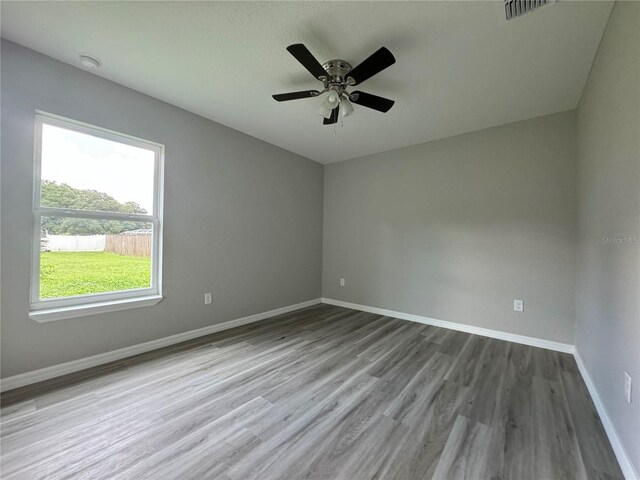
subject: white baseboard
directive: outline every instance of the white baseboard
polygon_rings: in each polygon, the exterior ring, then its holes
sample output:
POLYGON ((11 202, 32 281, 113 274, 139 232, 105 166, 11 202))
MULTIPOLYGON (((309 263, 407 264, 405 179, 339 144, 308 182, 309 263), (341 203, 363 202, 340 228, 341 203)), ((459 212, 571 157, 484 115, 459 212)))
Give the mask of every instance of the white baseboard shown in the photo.
POLYGON ((618 435, 616 430, 600 397, 593 381, 576 348, 574 356, 580 372, 586 385, 597 411, 608 437, 619 464, 624 475, 627 480, 638 480, 640 477, 636 471, 618 435))
POLYGON ((311 300, 256 314, 190 331, 112 351, 24 373, 5 378, 0 380, 0 391, 6 391, 71 373, 146 352, 217 332, 255 322, 317 304, 321 303, 321 298, 311 300))
POLYGON ((395 311, 326 298, 322 298, 322 303, 368 312, 410 321, 464 332, 526 345, 543 348, 566 353, 574 353, 574 345, 552 341, 544 339, 509 333, 475 326, 440 320, 422 316, 395 311))

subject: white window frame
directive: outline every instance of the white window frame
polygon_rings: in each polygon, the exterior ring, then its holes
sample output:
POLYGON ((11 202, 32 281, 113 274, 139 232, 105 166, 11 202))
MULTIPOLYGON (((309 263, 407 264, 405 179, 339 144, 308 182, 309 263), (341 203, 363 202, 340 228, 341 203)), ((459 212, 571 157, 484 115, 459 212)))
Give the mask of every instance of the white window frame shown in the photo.
POLYGON ((36 110, 35 119, 35 153, 33 204, 32 259, 30 306, 30 317, 36 321, 43 322, 131 308, 153 305, 162 300, 162 232, 164 149, 163 145, 81 122, 36 110), (49 299, 40 299, 41 220, 42 216, 52 216, 106 220, 119 220, 151 223, 153 226, 151 268, 151 286, 146 288, 81 295, 69 297, 49 299), (154 152, 154 176, 153 209, 150 215, 80 210, 41 206, 41 189, 42 133, 45 124, 152 151, 154 152))

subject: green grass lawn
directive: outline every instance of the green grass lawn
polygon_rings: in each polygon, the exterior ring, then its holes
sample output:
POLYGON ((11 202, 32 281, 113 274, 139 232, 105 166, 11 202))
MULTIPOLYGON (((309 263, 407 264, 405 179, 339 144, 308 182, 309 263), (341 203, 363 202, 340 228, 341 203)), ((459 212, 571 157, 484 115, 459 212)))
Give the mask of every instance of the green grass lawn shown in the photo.
POLYGON ((40 298, 51 298, 117 291, 149 287, 151 275, 151 257, 135 257, 103 252, 41 252, 40 279, 40 298))

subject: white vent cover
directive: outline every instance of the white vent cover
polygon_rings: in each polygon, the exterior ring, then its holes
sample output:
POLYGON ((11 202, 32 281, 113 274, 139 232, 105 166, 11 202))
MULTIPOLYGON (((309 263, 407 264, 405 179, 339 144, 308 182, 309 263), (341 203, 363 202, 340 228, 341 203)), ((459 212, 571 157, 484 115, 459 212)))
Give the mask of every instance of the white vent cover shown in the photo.
POLYGON ((516 17, 521 16, 531 11, 548 3, 548 0, 505 0, 505 11, 506 19, 509 20, 516 17))

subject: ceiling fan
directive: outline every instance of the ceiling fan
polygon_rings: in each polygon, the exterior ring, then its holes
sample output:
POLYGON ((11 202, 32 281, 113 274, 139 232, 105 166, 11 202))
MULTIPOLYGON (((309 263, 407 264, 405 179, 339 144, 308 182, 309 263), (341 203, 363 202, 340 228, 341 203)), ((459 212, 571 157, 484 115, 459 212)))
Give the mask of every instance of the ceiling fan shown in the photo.
POLYGON ((340 115, 348 117, 354 110, 350 102, 385 113, 394 105, 394 101, 375 95, 360 91, 347 92, 347 88, 360 84, 395 63, 395 58, 388 49, 382 47, 354 68, 348 62, 338 59, 330 60, 321 65, 307 48, 302 43, 287 46, 287 50, 318 80, 322 82, 323 90, 309 90, 272 95, 274 99, 279 102, 320 96, 326 94, 319 112, 324 118, 323 124, 328 125, 337 123, 340 115))

